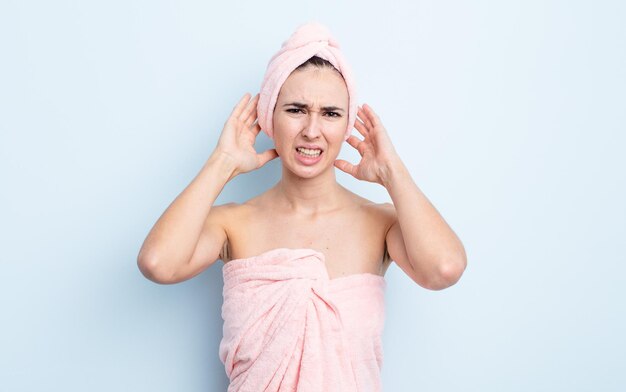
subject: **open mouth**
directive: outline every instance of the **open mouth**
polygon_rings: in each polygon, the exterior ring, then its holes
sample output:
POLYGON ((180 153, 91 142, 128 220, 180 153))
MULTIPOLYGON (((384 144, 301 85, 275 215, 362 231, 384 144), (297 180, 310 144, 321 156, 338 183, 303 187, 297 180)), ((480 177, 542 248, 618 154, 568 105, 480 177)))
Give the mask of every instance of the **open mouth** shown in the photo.
POLYGON ((295 149, 299 154, 305 157, 311 158, 315 158, 320 156, 323 152, 322 150, 318 149, 310 149, 299 147, 295 149))

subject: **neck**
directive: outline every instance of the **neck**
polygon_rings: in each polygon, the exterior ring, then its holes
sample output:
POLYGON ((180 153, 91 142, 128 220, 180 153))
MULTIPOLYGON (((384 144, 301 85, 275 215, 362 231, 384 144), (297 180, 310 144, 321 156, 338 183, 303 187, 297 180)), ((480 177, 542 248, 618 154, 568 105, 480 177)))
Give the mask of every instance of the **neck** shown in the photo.
POLYGON ((335 173, 334 166, 330 166, 327 170, 312 178, 307 178, 299 177, 283 166, 282 171, 282 178, 274 187, 278 203, 282 204, 284 208, 298 214, 311 216, 335 210, 340 207, 345 201, 346 195, 344 187, 337 183, 335 173))

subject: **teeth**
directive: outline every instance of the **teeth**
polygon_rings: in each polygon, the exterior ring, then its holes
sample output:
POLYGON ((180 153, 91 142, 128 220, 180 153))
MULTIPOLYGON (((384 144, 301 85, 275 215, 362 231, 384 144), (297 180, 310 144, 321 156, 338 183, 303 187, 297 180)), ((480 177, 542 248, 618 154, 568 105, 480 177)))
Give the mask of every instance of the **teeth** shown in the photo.
POLYGON ((321 154, 321 150, 317 149, 313 150, 315 149, 299 148, 301 147, 297 148, 297 151, 303 154, 308 156, 315 157, 319 156, 321 154))

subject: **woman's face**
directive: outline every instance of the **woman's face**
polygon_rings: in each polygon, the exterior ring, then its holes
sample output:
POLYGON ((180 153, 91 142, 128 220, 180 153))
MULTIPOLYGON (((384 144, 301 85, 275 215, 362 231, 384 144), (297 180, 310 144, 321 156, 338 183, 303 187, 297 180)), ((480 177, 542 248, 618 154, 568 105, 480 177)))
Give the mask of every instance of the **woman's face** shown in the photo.
POLYGON ((273 115, 273 136, 275 147, 283 163, 292 171, 302 177, 312 177, 332 166, 340 151, 347 127, 349 97, 346 85, 342 77, 337 71, 327 68, 310 67, 292 72, 280 89, 273 115), (308 151, 299 151, 300 147, 309 147, 308 151))

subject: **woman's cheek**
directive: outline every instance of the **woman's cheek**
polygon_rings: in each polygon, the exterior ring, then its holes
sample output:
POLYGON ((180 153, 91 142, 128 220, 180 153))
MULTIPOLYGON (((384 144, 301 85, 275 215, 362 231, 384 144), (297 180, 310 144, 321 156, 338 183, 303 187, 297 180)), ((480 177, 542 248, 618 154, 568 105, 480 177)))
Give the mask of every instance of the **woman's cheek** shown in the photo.
POLYGON ((289 127, 291 131, 295 132, 295 133, 299 132, 300 129, 301 131, 303 124, 306 122, 302 119, 304 118, 295 118, 295 117, 290 119, 289 127))
POLYGON ((296 126, 298 122, 298 120, 293 118, 288 117, 284 117, 279 120, 279 125, 285 135, 288 135, 293 132, 293 130, 296 126))

